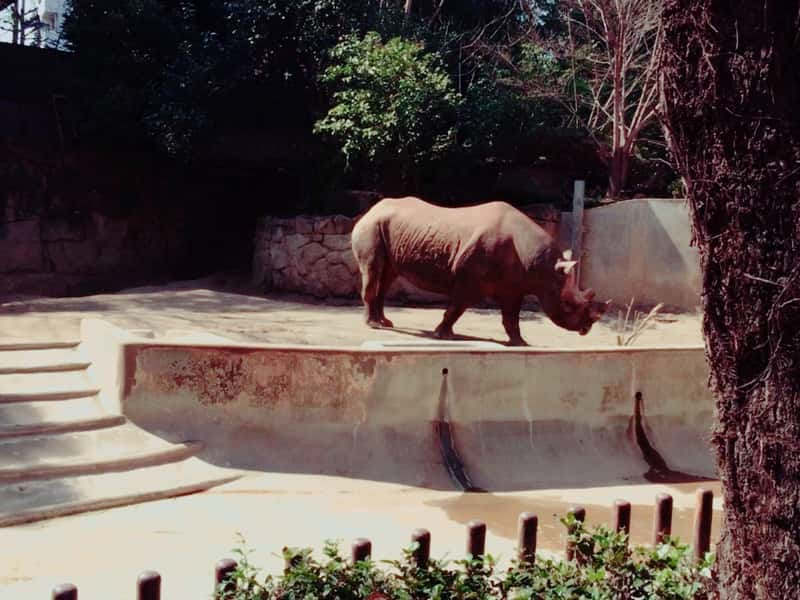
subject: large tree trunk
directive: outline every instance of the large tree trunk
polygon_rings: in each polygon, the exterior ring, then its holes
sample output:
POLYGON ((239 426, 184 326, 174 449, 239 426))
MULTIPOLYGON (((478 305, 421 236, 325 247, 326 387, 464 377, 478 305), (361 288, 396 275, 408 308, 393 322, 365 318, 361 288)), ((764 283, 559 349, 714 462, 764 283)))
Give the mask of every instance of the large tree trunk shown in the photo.
POLYGON ((664 119, 674 156, 687 184, 694 236, 702 257, 704 331, 718 418, 713 437, 724 494, 725 517, 718 549, 718 574, 723 598, 770 598, 778 600, 800 597, 800 33, 800 0, 665 0, 665 40, 661 64, 664 119))

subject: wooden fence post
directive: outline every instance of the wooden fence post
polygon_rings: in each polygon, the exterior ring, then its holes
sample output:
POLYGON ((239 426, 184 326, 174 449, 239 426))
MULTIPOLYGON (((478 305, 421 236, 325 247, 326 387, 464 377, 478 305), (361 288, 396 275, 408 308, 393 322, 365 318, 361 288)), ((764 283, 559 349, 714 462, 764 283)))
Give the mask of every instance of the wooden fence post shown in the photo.
POLYGON ((137 600, 160 600, 161 594, 161 578, 160 574, 154 571, 145 571, 139 575, 137 582, 137 600))
POLYGON ((61 584, 52 589, 52 600, 78 600, 78 591, 75 585, 71 584, 61 584))
POLYGON ((535 562, 535 555, 537 543, 538 516, 529 512, 524 512, 519 515, 518 522, 518 557, 521 562, 532 564, 535 562))
POLYGON ((221 559, 215 566, 215 576, 214 598, 224 599, 227 594, 231 594, 236 591, 236 582, 228 577, 236 570, 237 564, 235 560, 231 559, 221 559), (224 582, 224 587, 221 587, 224 582))
POLYGON ((662 543, 665 537, 671 534, 671 530, 673 506, 673 498, 670 494, 661 493, 656 496, 653 525, 653 545, 656 546, 662 543))
MULTIPOLYGON (((569 509, 568 514, 572 514, 578 522, 582 523, 585 521, 586 513, 585 507, 575 506, 569 509)), ((566 559, 569 561, 576 559, 576 553, 577 548, 575 542, 568 538, 566 546, 566 559)), ((571 526, 568 531, 568 535, 572 536, 576 530, 575 526, 571 526)), ((579 561, 582 557, 577 557, 579 561)))
POLYGON ((696 491, 696 510, 694 520, 694 556, 697 561, 701 561, 710 549, 710 543, 712 519, 713 515, 713 491, 701 488, 696 491))
POLYGON ((416 529, 412 534, 412 542, 419 544, 413 554, 414 561, 417 567, 422 568, 427 567, 430 555, 431 533, 425 529, 416 529))
POLYGON ((630 502, 620 499, 619 499, 614 502, 614 530, 618 533, 624 532, 630 536, 631 508, 630 502))
POLYGON ((467 530, 468 534, 467 539, 467 545, 466 550, 468 554, 475 558, 484 554, 485 548, 486 524, 480 521, 474 520, 467 523, 467 530))
POLYGON ((352 562, 354 563, 370 559, 372 547, 371 540, 364 538, 356 538, 351 545, 351 552, 352 562))

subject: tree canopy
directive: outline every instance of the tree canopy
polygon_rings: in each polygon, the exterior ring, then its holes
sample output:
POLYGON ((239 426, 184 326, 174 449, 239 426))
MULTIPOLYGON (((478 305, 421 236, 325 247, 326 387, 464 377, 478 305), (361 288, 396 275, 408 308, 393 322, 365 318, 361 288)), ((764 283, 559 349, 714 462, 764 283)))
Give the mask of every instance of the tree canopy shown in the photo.
MULTIPOLYGON (((175 3, 162 0, 125 0, 109 3, 98 0, 71 0, 64 27, 65 45, 75 53, 81 72, 82 135, 99 143, 155 149, 169 156, 191 161, 226 130, 269 131, 275 128, 317 133, 317 145, 312 149, 337 177, 348 177, 355 183, 375 185, 373 174, 385 168, 399 170, 403 181, 415 180, 402 174, 433 172, 435 164, 533 159, 517 155, 519 146, 549 130, 584 128, 585 138, 598 140, 598 153, 609 163, 613 129, 576 120, 575 89, 590 96, 589 78, 566 53, 568 24, 557 0, 504 0, 460 2, 349 0, 185 0, 175 3)), ((638 151, 631 142, 626 147, 631 158, 638 151)))

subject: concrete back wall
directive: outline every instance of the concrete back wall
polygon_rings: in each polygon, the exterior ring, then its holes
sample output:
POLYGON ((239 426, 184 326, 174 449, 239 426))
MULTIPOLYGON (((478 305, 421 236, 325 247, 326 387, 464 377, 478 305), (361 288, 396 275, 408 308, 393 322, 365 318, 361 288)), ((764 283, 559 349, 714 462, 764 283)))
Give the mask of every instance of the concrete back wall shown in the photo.
POLYGON ((702 279, 697 249, 690 245, 691 233, 688 208, 683 199, 637 199, 589 210, 584 213, 584 232, 581 286, 594 288, 602 299, 611 299, 620 304, 626 304, 634 297, 637 304, 654 305, 661 302, 669 306, 692 311, 699 306, 702 279))
POLYGON ((583 486, 642 481, 650 468, 633 436, 634 393, 641 392, 644 399, 644 428, 651 443, 662 455, 670 469, 710 477, 715 471, 707 440, 714 406, 706 386, 707 372, 702 348, 559 351, 475 350, 386 350, 260 347, 211 347, 129 344, 125 348, 123 412, 136 423, 173 441, 192 439, 206 442, 205 458, 220 465, 271 471, 332 474, 447 489, 455 487, 442 451, 442 432, 452 435, 454 447, 474 485, 492 490, 532 489, 553 486, 583 486))

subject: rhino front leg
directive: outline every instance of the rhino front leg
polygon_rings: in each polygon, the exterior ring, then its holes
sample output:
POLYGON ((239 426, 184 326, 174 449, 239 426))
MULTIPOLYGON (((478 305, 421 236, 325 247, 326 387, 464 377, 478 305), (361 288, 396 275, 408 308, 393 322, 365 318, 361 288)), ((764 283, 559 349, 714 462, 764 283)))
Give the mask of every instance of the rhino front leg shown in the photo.
POLYGON ((509 344, 512 346, 528 346, 527 342, 522 338, 519 324, 519 320, 523 297, 517 298, 506 298, 500 301, 503 326, 509 338, 509 344))

